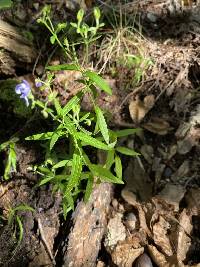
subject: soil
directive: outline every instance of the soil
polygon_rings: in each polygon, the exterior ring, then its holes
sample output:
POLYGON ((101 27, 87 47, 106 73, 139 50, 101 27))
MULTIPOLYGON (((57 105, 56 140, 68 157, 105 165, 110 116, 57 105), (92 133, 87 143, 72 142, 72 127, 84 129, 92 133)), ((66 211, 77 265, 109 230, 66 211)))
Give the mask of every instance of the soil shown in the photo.
MULTIPOLYGON (((93 204, 82 204, 81 195, 77 202, 77 209, 64 220, 62 215, 61 196, 53 193, 50 185, 37 187, 38 176, 29 171, 31 165, 42 163, 45 150, 37 143, 24 142, 24 137, 51 128, 51 121, 45 119, 38 113, 33 114, 21 112, 10 94, 12 85, 5 89, 9 92, 9 99, 0 93, 0 143, 5 142, 15 134, 20 132, 20 141, 16 144, 17 162, 17 171, 12 173, 10 180, 4 181, 3 176, 6 152, 1 152, 0 173, 1 178, 0 193, 0 215, 6 216, 10 208, 24 203, 34 208, 35 212, 19 211, 23 224, 23 240, 17 247, 17 240, 19 233, 15 227, 10 227, 4 220, 0 225, 0 266, 27 266, 31 267, 42 266, 114 266, 125 267, 134 266, 138 267, 145 266, 171 267, 182 266, 200 266, 200 165, 199 161, 200 151, 199 143, 200 133, 200 55, 200 7, 198 1, 98 1, 82 1, 81 6, 85 8, 89 19, 93 6, 97 5, 101 8, 105 25, 101 37, 91 48, 91 57, 87 67, 99 69, 113 90, 112 97, 101 92, 97 102, 106 111, 111 129, 142 128, 137 134, 123 139, 121 143, 141 153, 139 158, 122 157, 125 186, 116 186, 109 190, 107 207, 101 208, 102 228, 97 242, 87 237, 88 249, 77 246, 79 237, 85 232, 80 230, 81 226, 75 221, 83 219, 82 224, 86 225, 87 218, 77 212, 82 207, 92 224, 97 221, 93 204), (126 65, 124 54, 137 55, 144 60, 137 65, 126 65), (123 28, 119 23, 112 27, 113 13, 118 22, 122 18, 123 28), (142 69, 142 74, 138 82, 134 79, 138 70, 142 69), (84 256, 85 251, 93 253, 90 263, 88 254, 84 256), (73 250, 78 250, 73 263, 73 250), (112 48, 113 39, 119 37, 112 48), (80 263, 78 252, 82 254, 80 263)), ((44 36, 43 30, 36 22, 44 5, 51 2, 54 21, 75 20, 76 12, 80 1, 38 1, 16 1, 13 8, 1 11, 0 18, 14 26, 33 34, 34 40, 29 46, 33 48, 32 58, 29 62, 25 59, 20 60, 13 51, 5 49, 6 55, 13 60, 9 68, 0 63, 0 87, 3 88, 1 82, 26 78, 32 84, 35 96, 45 100, 45 91, 39 92, 32 83, 37 76, 45 77, 44 66, 47 60, 49 65, 63 63, 62 53, 50 45, 48 35, 44 36)), ((63 105, 80 90, 80 86, 74 80, 79 78, 76 72, 61 71, 55 73, 54 88, 57 92, 63 105)), ((91 106, 86 95, 82 102, 82 109, 90 110, 91 106)), ((80 46, 77 51, 81 59, 84 54, 80 46)))

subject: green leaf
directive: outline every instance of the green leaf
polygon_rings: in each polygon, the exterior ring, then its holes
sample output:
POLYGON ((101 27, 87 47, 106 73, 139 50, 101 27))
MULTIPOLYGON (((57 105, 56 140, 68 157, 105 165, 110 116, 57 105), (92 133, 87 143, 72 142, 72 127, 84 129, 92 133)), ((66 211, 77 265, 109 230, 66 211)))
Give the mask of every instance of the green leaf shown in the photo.
POLYGON ((34 211, 36 210, 31 207, 25 204, 22 204, 17 206, 13 209, 14 213, 16 211, 27 211, 36 212, 34 211))
POLYGON ((94 176, 95 176, 99 177, 102 181, 114 183, 120 184, 124 184, 122 180, 119 178, 115 176, 108 170, 104 168, 100 165, 91 164, 90 169, 94 176))
POLYGON ((106 168, 109 169, 110 169, 112 165, 114 162, 114 150, 110 150, 112 151, 108 151, 106 161, 106 168))
POLYGON ((78 104, 80 100, 80 98, 76 95, 71 99, 70 99, 63 109, 62 112, 62 116, 64 116, 72 110, 74 106, 78 104))
POLYGON ((17 246, 21 243, 23 236, 23 225, 21 220, 19 216, 17 214, 16 219, 16 221, 18 225, 19 230, 19 234, 17 246))
POLYGON ((80 24, 82 20, 84 15, 84 10, 82 9, 80 9, 77 14, 77 19, 80 24))
POLYGON ((63 216, 65 221, 67 216, 68 213, 71 209, 71 207, 69 207, 68 202, 65 200, 64 199, 62 204, 63 206, 63 216))
POLYGON ((65 116, 64 119, 65 126, 68 132, 73 136, 75 136, 77 132, 75 127, 73 121, 71 121, 71 119, 67 116, 65 116))
POLYGON ((0 9, 6 8, 10 8, 12 6, 13 2, 14 1, 8 0, 1 0, 0 3, 0 9))
POLYGON ((40 166, 39 165, 38 170, 44 174, 48 175, 49 176, 54 177, 54 173, 52 172, 50 172, 52 171, 47 168, 42 166, 40 166))
POLYGON ((94 180, 93 176, 89 176, 87 182, 87 184, 84 197, 84 201, 87 202, 89 199, 92 192, 94 180))
POLYGON ((10 143, 8 158, 7 158, 4 174, 4 179, 7 180, 9 179, 10 174, 12 171, 16 171, 16 158, 15 145, 14 143, 10 143))
POLYGON ((75 23, 71 22, 70 25, 75 28, 79 27, 78 26, 77 23, 75 23))
POLYGON ((41 186, 51 181, 54 177, 47 177, 43 179, 39 182, 39 186, 41 186))
POLYGON ((115 159, 115 170, 117 177, 120 177, 118 178, 122 179, 122 165, 121 160, 119 156, 116 156, 115 159))
POLYGON ((102 90, 109 94, 110 95, 112 95, 112 91, 110 87, 106 81, 100 76, 96 73, 92 71, 86 71, 85 70, 84 75, 87 77, 98 87, 102 90))
POLYGON ((72 211, 73 209, 74 211, 74 201, 72 196, 71 193, 65 193, 65 196, 64 197, 66 200, 72 211))
POLYGON ((53 34, 50 38, 51 45, 52 44, 54 44, 56 39, 54 35, 53 34))
POLYGON ((17 160, 16 155, 15 148, 15 144, 13 144, 10 146, 10 150, 9 155, 11 161, 11 165, 14 171, 16 172, 16 158, 17 160))
POLYGON ((124 147, 116 147, 116 151, 117 151, 123 154, 130 156, 139 156, 140 154, 136 152, 132 149, 131 149, 124 147))
POLYGON ((54 98, 54 104, 57 114, 60 115, 62 111, 62 109, 59 102, 57 98, 54 98))
POLYGON ((74 64, 62 64, 58 65, 48 66, 46 68, 47 70, 56 71, 62 70, 81 71, 80 67, 78 65, 74 64))
POLYGON ((96 148, 104 150, 111 150, 111 148, 107 147, 109 146, 100 141, 92 137, 87 135, 87 134, 79 132, 80 133, 76 133, 75 137, 80 140, 87 144, 88 145, 89 145, 96 148))
POLYGON ((46 140, 51 139, 51 138, 54 133, 55 132, 45 132, 47 133, 34 134, 36 135, 29 136, 24 139, 26 140, 46 140))
POLYGON ((82 167, 82 159, 80 155, 76 152, 73 155, 72 163, 72 167, 70 180, 67 186, 66 193, 67 194, 72 191, 73 188, 79 184, 79 180, 81 175, 82 167))
POLYGON ((95 107, 95 111, 97 116, 97 121, 101 132, 103 137, 107 144, 109 144, 109 130, 108 132, 107 124, 102 111, 99 107, 95 107))
POLYGON ((135 128, 137 129, 126 129, 113 132, 118 136, 116 137, 122 137, 134 134, 142 130, 139 128, 135 128))
POLYGON ((59 162, 52 167, 54 169, 60 168, 66 166, 66 165, 69 166, 68 164, 72 161, 69 160, 63 160, 59 162))
POLYGON ((55 131, 52 136, 50 142, 50 151, 51 151, 55 144, 58 140, 59 138, 62 134, 63 133, 59 132, 55 131))

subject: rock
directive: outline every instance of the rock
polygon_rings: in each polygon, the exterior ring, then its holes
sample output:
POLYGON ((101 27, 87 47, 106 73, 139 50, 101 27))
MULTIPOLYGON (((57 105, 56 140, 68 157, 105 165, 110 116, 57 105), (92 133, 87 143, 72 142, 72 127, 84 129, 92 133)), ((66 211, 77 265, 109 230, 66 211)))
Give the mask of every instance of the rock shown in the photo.
POLYGON ((156 23, 157 19, 157 17, 154 13, 150 12, 147 13, 147 17, 152 23, 156 23))
POLYGON ((150 257, 145 253, 141 255, 140 255, 136 261, 135 267, 153 267, 150 257))
POLYGON ((125 222, 124 222, 127 228, 131 231, 133 231, 135 228, 137 219, 134 213, 132 212, 128 213, 125 217, 125 222))

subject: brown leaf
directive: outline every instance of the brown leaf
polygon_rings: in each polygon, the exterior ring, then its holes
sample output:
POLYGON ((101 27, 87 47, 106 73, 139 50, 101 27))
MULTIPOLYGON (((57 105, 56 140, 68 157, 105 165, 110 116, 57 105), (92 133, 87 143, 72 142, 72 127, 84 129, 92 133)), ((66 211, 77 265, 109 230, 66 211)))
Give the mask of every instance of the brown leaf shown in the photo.
POLYGON ((130 115, 132 119, 135 123, 139 123, 145 116, 147 111, 145 105, 144 107, 144 103, 138 99, 134 100, 136 101, 131 101, 129 105, 129 109, 130 115))
POLYGON ((161 135, 166 135, 169 131, 173 129, 168 122, 163 119, 156 117, 154 117, 150 122, 143 124, 143 127, 149 131, 156 134, 161 135))
POLYGON ((153 161, 154 151, 153 147, 149 145, 145 144, 141 147, 140 152, 148 163, 151 164, 152 164, 153 161))
POLYGON ((153 260, 157 265, 157 266, 162 267, 172 267, 167 261, 165 257, 162 253, 158 251, 156 247, 152 245, 148 245, 148 250, 150 255, 153 260))
POLYGON ((170 228, 170 224, 161 216, 159 216, 159 221, 153 225, 153 237, 154 241, 156 244, 161 250, 161 251, 169 256, 172 256, 173 254, 172 247, 171 249, 170 241, 167 235, 168 228, 169 230, 170 228))
POLYGON ((137 123, 141 122, 150 109, 154 106, 155 100, 155 99, 154 95, 149 95, 144 98, 144 101, 141 101, 138 96, 136 99, 136 100, 131 101, 129 105, 129 109, 130 115, 132 119, 135 123, 137 123))
POLYGON ((182 262, 186 259, 186 255, 188 251, 191 244, 191 240, 190 235, 191 232, 193 227, 191 223, 191 219, 190 216, 188 216, 185 209, 184 209, 180 215, 179 222, 178 238, 177 251, 177 257, 178 261, 182 261, 182 262))
POLYGON ((133 248, 133 244, 129 243, 125 243, 117 246, 111 256, 113 261, 117 266, 124 267, 131 267, 133 266, 133 262, 144 252, 144 248, 143 247, 139 248, 133 248))
POLYGON ((187 160, 185 160, 179 167, 177 171, 173 174, 171 178, 174 182, 179 180, 181 178, 185 177, 187 174, 188 176, 188 174, 190 170, 190 162, 187 160))
POLYGON ((179 206, 180 202, 184 196, 184 195, 186 191, 184 187, 180 185, 168 184, 166 184, 166 185, 162 191, 155 197, 157 198, 164 201, 169 205, 172 206, 174 211, 177 212, 179 211, 179 206))

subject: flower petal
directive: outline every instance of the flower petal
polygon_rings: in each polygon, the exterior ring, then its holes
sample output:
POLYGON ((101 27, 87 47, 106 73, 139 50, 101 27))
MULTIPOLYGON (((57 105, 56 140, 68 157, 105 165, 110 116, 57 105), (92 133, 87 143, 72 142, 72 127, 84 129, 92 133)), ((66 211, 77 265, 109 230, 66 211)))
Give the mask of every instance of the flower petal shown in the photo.
POLYGON ((17 84, 19 85, 16 85, 15 90, 16 94, 21 94, 21 84, 17 84))

